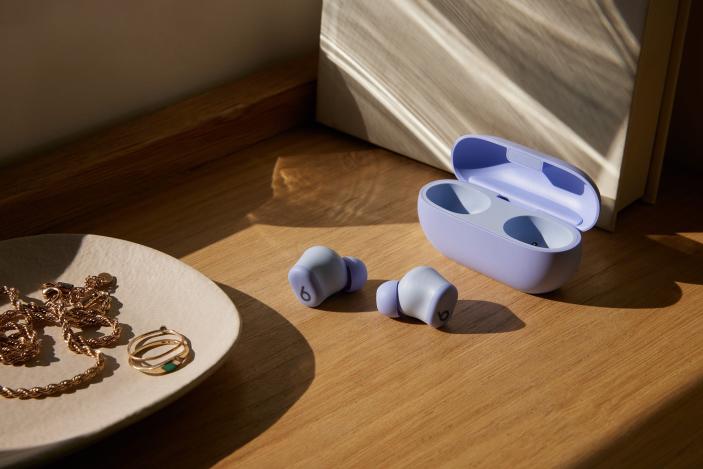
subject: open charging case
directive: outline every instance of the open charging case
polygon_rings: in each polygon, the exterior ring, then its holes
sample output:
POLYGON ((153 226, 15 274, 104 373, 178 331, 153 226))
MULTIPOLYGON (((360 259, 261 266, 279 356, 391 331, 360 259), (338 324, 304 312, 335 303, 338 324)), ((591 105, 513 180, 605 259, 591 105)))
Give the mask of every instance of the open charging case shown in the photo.
POLYGON ((578 268, 581 257, 581 232, 590 229, 597 221, 600 208, 600 196, 597 188, 587 175, 569 163, 506 140, 490 136, 469 135, 458 138, 452 150, 452 159, 456 180, 439 180, 426 184, 420 191, 418 201, 419 220, 427 238, 441 253, 463 265, 525 292, 542 293, 557 289, 567 281, 578 268))

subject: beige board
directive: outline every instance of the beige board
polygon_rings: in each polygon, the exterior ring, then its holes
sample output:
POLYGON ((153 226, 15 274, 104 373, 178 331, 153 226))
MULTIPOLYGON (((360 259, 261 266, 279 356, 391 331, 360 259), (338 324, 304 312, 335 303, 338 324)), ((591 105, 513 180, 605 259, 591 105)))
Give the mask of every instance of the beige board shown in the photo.
POLYGON ((450 152, 456 138, 467 133, 497 135, 569 161, 585 171, 596 183, 603 199, 599 226, 613 228, 616 211, 644 194, 651 158, 659 108, 666 76, 668 51, 678 2, 646 1, 554 1, 532 0, 496 1, 436 0, 427 2, 327 0, 323 5, 317 115, 321 122, 436 167, 451 171, 450 152), (647 57, 646 83, 635 83, 646 30, 656 31, 654 52, 647 57), (637 115, 629 115, 638 86, 640 91, 637 115))
MULTIPOLYGON (((239 333, 240 321, 237 309, 226 294, 203 274, 172 257, 136 243, 95 235, 41 235, 3 241, 0 245, 0 283, 17 287, 28 298, 41 299, 39 286, 44 282, 56 280, 80 285, 87 275, 108 272, 116 277, 118 287, 114 294, 117 301, 116 316, 123 325, 122 337, 117 347, 102 349, 107 359, 102 375, 88 386, 63 395, 36 400, 0 399, 0 466, 44 458, 67 451, 142 418, 191 389, 218 366, 232 347, 239 333), (164 325, 188 336, 193 350, 192 360, 181 368, 167 375, 149 376, 133 369, 128 365, 127 347, 128 339, 164 325)), ((48 326, 43 331, 40 357, 29 366, 0 365, 1 384, 8 387, 28 387, 53 383, 69 378, 93 364, 92 359, 69 352, 62 339, 60 328, 48 326)), ((156 435, 148 444, 160 445, 156 435)), ((1 304, 4 312, 8 305, 4 297, 1 304)))

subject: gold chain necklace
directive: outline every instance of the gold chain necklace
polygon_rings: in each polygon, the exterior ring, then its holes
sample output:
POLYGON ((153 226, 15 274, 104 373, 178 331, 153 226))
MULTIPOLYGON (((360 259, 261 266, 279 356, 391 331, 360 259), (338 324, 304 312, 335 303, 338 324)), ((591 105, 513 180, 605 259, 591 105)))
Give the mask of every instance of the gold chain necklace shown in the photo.
POLYGON ((96 276, 88 276, 83 287, 77 287, 64 283, 46 283, 42 285, 43 304, 21 301, 19 292, 16 288, 5 286, 0 287, 0 292, 8 295, 12 308, 0 314, 0 362, 9 365, 17 365, 27 363, 39 354, 40 345, 36 326, 50 325, 61 326, 64 341, 72 352, 94 358, 96 364, 69 379, 43 386, 15 389, 0 385, 0 396, 19 399, 39 398, 60 394, 78 387, 96 377, 104 368, 104 359, 101 352, 95 348, 115 345, 119 339, 121 330, 119 322, 115 319, 108 316, 112 299, 110 291, 114 284, 114 279, 110 274, 102 273, 96 276), (83 329, 87 327, 111 327, 111 333, 95 338, 85 337, 73 329, 83 329))

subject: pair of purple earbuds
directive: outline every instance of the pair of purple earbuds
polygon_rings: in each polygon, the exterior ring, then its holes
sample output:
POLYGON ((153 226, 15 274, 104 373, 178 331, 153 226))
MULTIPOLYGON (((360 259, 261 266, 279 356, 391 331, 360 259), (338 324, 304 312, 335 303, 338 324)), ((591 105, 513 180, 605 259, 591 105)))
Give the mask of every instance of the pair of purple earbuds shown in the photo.
MULTIPOLYGON (((386 281, 377 288, 376 299, 378 311, 387 316, 395 318, 406 316, 414 317, 434 327, 442 327, 451 316, 457 303, 458 293, 456 288, 431 267, 421 266, 412 269, 399 280, 386 281)), ((306 250, 289 272, 288 279, 294 293, 301 303, 310 307, 317 307, 328 297, 339 292, 352 292, 361 289, 367 280, 367 269, 362 261, 354 257, 341 257, 332 249, 322 246, 315 246, 306 250)))

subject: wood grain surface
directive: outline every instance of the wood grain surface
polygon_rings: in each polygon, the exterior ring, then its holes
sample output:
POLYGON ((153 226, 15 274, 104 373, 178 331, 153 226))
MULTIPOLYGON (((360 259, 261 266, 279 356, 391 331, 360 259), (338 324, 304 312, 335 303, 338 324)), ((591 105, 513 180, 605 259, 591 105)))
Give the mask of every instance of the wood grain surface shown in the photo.
POLYGON ((176 185, 110 211, 52 227, 54 231, 90 232, 137 241, 180 258, 215 280, 236 303, 242 315, 242 334, 225 366, 196 389, 167 408, 63 460, 62 464, 147 467, 204 467, 214 465, 245 467, 526 467, 631 465, 640 467, 693 466, 703 463, 703 315, 703 242, 702 195, 689 178, 665 173, 657 206, 637 204, 623 212, 616 234, 593 229, 584 235, 584 262, 573 280, 555 294, 537 296, 521 293, 446 259, 430 246, 416 220, 416 198, 421 185, 448 174, 320 127, 290 131, 194 169, 176 185), (375 287, 421 264, 433 266, 457 286, 461 296, 454 316, 443 331, 413 322, 388 319, 375 311, 375 287), (301 306, 288 288, 286 273, 306 247, 317 244, 328 245, 342 254, 358 256, 368 264, 370 282, 358 293, 333 297, 314 310, 301 306))
POLYGON ((14 222, 0 224, 0 238, 29 234, 44 229, 55 223, 98 210, 111 209, 112 205, 135 199, 145 190, 168 186, 174 183, 170 178, 193 167, 215 159, 311 120, 313 115, 316 71, 316 57, 310 57, 278 65, 180 102, 159 111, 106 130, 47 154, 21 160, 0 169, 0 206, 3 215, 14 222))

